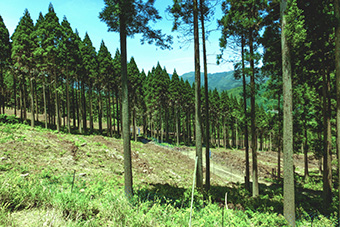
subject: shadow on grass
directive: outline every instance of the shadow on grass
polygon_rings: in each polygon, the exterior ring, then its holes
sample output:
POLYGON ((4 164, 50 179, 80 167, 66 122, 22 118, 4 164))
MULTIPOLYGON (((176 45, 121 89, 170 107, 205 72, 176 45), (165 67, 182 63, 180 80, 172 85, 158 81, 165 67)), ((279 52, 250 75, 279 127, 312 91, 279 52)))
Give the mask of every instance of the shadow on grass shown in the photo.
MULTIPOLYGON (((227 201, 229 209, 245 210, 249 210, 261 212, 266 212, 283 214, 283 184, 282 180, 279 181, 275 180, 271 185, 260 184, 260 196, 253 198, 251 192, 245 190, 244 184, 236 184, 232 183, 226 186, 211 185, 209 192, 204 192, 203 195, 201 193, 195 192, 194 205, 197 208, 204 207, 204 204, 211 202, 220 205, 221 207, 225 205, 225 195, 227 192, 227 201), (203 202, 203 197, 207 199, 203 202)), ((143 202, 158 202, 162 204, 169 204, 179 208, 186 208, 190 207, 191 195, 191 189, 178 187, 167 184, 152 184, 135 191, 139 200, 143 202)), ((304 188, 304 182, 297 181, 295 184, 296 185, 295 194, 297 218, 302 217, 302 213, 310 217, 321 214, 329 218, 329 214, 336 211, 337 203, 328 209, 324 209, 322 205, 322 191, 318 190, 313 190, 308 188, 304 188)), ((315 182, 322 181, 322 177, 318 176, 315 176, 315 182)), ((314 176, 309 177, 314 179, 314 176)))

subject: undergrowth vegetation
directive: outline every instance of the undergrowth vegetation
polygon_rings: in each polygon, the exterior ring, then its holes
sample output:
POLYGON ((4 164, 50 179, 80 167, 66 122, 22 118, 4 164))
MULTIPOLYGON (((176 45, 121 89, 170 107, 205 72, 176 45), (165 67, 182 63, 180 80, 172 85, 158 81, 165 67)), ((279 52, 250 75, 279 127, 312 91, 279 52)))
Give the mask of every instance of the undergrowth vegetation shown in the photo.
MULTIPOLYGON (((71 135, 37 127, 33 129, 25 124, 19 123, 16 118, 0 116, 0 226, 39 226, 43 225, 60 226, 188 226, 190 215, 192 165, 180 170, 163 171, 164 168, 169 168, 167 163, 173 154, 161 153, 158 149, 152 150, 151 145, 138 142, 131 142, 133 152, 135 185, 134 189, 135 195, 129 202, 124 195, 122 161, 120 150, 121 140, 90 136, 71 135), (154 157, 161 160, 153 160, 149 157, 154 157), (159 162, 159 168, 155 165, 159 162)), ((274 180, 270 186, 260 184, 260 197, 252 198, 250 193, 244 189, 244 185, 232 183, 224 184, 214 181, 209 192, 202 194, 195 190, 192 226, 287 226, 286 221, 282 214, 283 201, 282 182, 274 180), (225 196, 227 192, 227 208, 225 206, 225 196)), ((338 225, 337 214, 337 196, 334 196, 334 206, 326 213, 319 206, 321 200, 322 180, 318 174, 311 172, 308 182, 296 174, 297 226, 334 226, 338 225)), ((170 147, 162 148, 169 152, 170 147)))

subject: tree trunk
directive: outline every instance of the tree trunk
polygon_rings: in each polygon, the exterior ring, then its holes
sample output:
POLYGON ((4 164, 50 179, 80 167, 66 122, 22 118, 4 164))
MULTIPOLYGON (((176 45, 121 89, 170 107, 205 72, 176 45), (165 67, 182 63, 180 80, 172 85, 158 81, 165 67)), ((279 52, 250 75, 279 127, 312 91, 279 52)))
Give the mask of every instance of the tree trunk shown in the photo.
MULTIPOLYGON (((339 173, 338 178, 340 183, 340 130, 340 0, 335 0, 334 3, 335 15, 336 19, 335 36, 335 56, 336 76, 336 99, 337 103, 336 108, 336 126, 337 136, 336 140, 338 159, 338 167, 339 173)), ((338 194, 339 200, 339 211, 340 209, 340 189, 339 192, 339 196, 338 194)))
POLYGON ((20 88, 20 103, 19 101, 20 109, 20 118, 23 122, 24 118, 23 111, 23 86, 21 81, 19 86, 20 88))
POLYGON ((82 103, 81 101, 82 119, 83 126, 83 130, 86 134, 87 128, 87 116, 86 105, 85 88, 85 82, 83 81, 80 83, 82 84, 81 89, 82 103))
POLYGON ((169 142, 169 119, 168 121, 169 117, 169 112, 167 107, 165 107, 165 141, 168 142, 169 142))
POLYGON ((205 188, 207 192, 210 188, 210 157, 209 153, 210 147, 209 141, 210 137, 209 132, 210 134, 209 119, 209 107, 208 86, 208 75, 207 64, 206 45, 205 28, 204 15, 203 8, 204 4, 204 0, 200 0, 201 18, 202 41, 203 49, 203 59, 204 73, 205 103, 205 141, 206 147, 205 151, 206 161, 206 175, 205 188))
POLYGON ((67 73, 66 78, 66 92, 67 108, 67 125, 68 133, 72 132, 71 131, 70 120, 70 102, 69 87, 70 89, 69 82, 69 76, 67 71, 66 75, 67 73))
POLYGON ((3 67, 4 67, 0 62, 0 113, 1 115, 1 111, 3 108, 2 114, 5 114, 3 106, 4 106, 4 98, 5 100, 4 91, 4 86, 3 67))
POLYGON ((218 121, 216 129, 217 131, 217 146, 219 149, 220 145, 220 129, 219 125, 220 125, 218 121))
POLYGON ((117 128, 116 120, 115 119, 117 118, 118 114, 119 113, 115 113, 115 105, 118 105, 118 102, 115 96, 114 92, 112 92, 112 113, 111 120, 112 118, 111 127, 111 134, 113 135, 117 133, 115 132, 119 131, 115 128, 117 128))
POLYGON ((239 140, 238 135, 239 137, 238 132, 238 122, 236 117, 235 131, 235 141, 236 149, 238 149, 239 145, 239 140))
POLYGON ((242 69, 243 89, 243 106, 244 110, 245 120, 244 124, 245 124, 244 130, 245 134, 244 136, 245 144, 245 155, 246 167, 245 174, 246 172, 245 181, 245 187, 249 192, 250 190, 250 176, 249 157, 249 143, 248 139, 249 137, 248 132, 247 113, 247 104, 246 81, 245 68, 244 55, 245 39, 243 35, 242 34, 241 41, 241 45, 242 65, 242 69))
POLYGON ((14 74, 13 76, 13 84, 14 96, 13 94, 14 98, 14 115, 17 116, 17 91, 16 78, 14 74))
POLYGON ((58 81, 56 68, 54 68, 54 72, 55 86, 55 108, 56 108, 55 110, 57 121, 56 120, 57 126, 57 131, 60 132, 60 126, 61 122, 60 122, 59 101, 58 88, 58 84, 57 80, 58 81))
MULTIPOLYGON (((46 94, 47 108, 48 124, 51 125, 52 125, 52 109, 51 105, 50 90, 50 86, 47 86, 46 89, 46 94)), ((49 85, 51 84, 50 82, 49 85)))
POLYGON ((186 137, 187 145, 189 145, 191 141, 190 140, 191 135, 190 131, 191 133, 190 126, 191 128, 190 123, 190 115, 189 110, 187 110, 186 123, 186 135, 187 133, 186 137))
POLYGON ((27 109, 26 96, 27 98, 26 91, 26 86, 24 78, 23 81, 22 87, 23 91, 23 98, 22 96, 23 100, 23 111, 24 119, 27 120, 27 109))
POLYGON ((136 127, 136 110, 134 106, 133 108, 133 117, 132 115, 133 119, 133 137, 135 142, 137 142, 136 127))
POLYGON ((47 130, 48 126, 47 111, 47 107, 46 92, 45 86, 46 81, 46 77, 47 76, 43 75, 43 97, 44 113, 45 127, 47 130))
POLYGON ((112 132, 112 124, 111 120, 112 122, 111 107, 111 100, 110 89, 108 89, 107 94, 107 136, 112 136, 111 132, 112 132))
POLYGON ((277 146, 278 150, 278 179, 282 178, 281 177, 281 151, 282 145, 281 130, 281 126, 280 117, 282 113, 281 114, 280 102, 281 98, 279 94, 278 95, 278 122, 279 124, 277 136, 278 144, 278 148, 277 146))
POLYGON ((175 114, 175 118, 176 124, 175 122, 176 126, 176 143, 178 147, 180 143, 179 138, 180 140, 179 131, 179 120, 178 111, 178 107, 176 107, 175 114))
POLYGON ((39 115, 38 100, 37 90, 37 86, 36 79, 33 84, 34 97, 35 103, 35 114, 36 116, 35 121, 37 121, 38 123, 39 119, 39 115))
POLYGON ((254 64, 253 37, 253 29, 249 29, 249 37, 250 57, 251 77, 251 126, 252 142, 251 147, 252 145, 252 157, 253 163, 252 168, 253 176, 252 174, 253 181, 253 185, 252 196, 256 198, 259 194, 258 174, 257 157, 257 153, 256 148, 257 144, 256 137, 257 139, 256 132, 256 127, 255 122, 256 124, 255 113, 255 69, 254 64))
POLYGON ((117 126, 117 134, 120 135, 120 118, 119 105, 120 101, 119 103, 119 94, 118 87, 115 88, 116 104, 116 110, 117 126))
POLYGON ((160 142, 163 143, 164 137, 164 121, 162 111, 161 109, 160 114, 160 142))
POLYGON ((323 176, 323 196, 324 208, 326 211, 330 207, 332 200, 332 177, 331 154, 331 136, 330 113, 330 105, 331 105, 329 97, 330 85, 330 81, 326 78, 325 71, 323 74, 323 99, 324 131, 324 151, 323 155, 324 155, 323 163, 324 167, 323 176))
POLYGON ((286 20, 287 0, 281 0, 281 16, 282 20, 281 29, 282 63, 283 81, 283 101, 284 99, 283 112, 284 116, 283 117, 284 124, 283 125, 283 144, 284 166, 284 215, 288 222, 288 224, 294 227, 295 225, 295 193, 294 189, 293 148, 293 115, 292 108, 293 104, 292 99, 292 85, 291 64, 290 49, 288 41, 286 35, 286 27, 287 23, 286 20))
POLYGON ((225 132, 226 130, 226 148, 230 148, 230 137, 229 133, 230 135, 229 130, 229 126, 227 123, 226 127, 225 132))
POLYGON ((82 124, 84 112, 83 110, 82 97, 82 86, 80 86, 84 83, 78 81, 78 88, 79 98, 78 107, 79 111, 78 116, 78 121, 79 133, 82 134, 82 126, 83 128, 82 124))
POLYGON ((102 94, 101 90, 102 89, 98 88, 99 100, 98 105, 99 103, 98 108, 98 114, 99 128, 99 132, 101 135, 103 130, 102 126, 103 110, 102 94))
POLYGON ((35 127, 35 115, 34 100, 34 93, 33 78, 31 77, 29 77, 30 87, 30 94, 31 106, 30 110, 31 108, 31 127, 35 127))
POLYGON ((203 187, 203 176, 202 153, 202 141, 201 118, 201 104, 200 93, 201 95, 200 88, 200 68, 199 45, 199 38, 198 15, 198 5, 197 0, 193 0, 194 6, 193 7, 194 19, 194 42, 195 42, 194 46, 195 58, 195 135, 196 151, 196 155, 198 158, 197 162, 196 181, 196 187, 202 189, 203 187))
POLYGON ((90 119, 90 131, 92 132, 94 130, 93 117, 93 111, 92 102, 93 104, 92 97, 92 85, 90 81, 89 90, 89 113, 90 117, 89 115, 90 119))
POLYGON ((120 17, 120 35, 121 57, 121 69, 122 91, 122 123, 123 139, 124 161, 124 168, 125 190, 126 195, 130 200, 133 195, 133 190, 132 185, 133 187, 132 171, 131 154, 129 126, 129 107, 128 86, 127 63, 127 55, 126 32, 126 22, 123 14, 120 17))
POLYGON ((305 138, 303 146, 304 160, 304 179, 307 180, 309 176, 308 165, 308 141, 307 126, 307 122, 306 117, 305 115, 304 126, 304 136, 305 138))
POLYGON ((73 128, 77 127, 76 126, 76 116, 75 109, 75 105, 74 88, 75 90, 74 85, 74 80, 72 80, 71 85, 71 96, 72 104, 71 109, 72 107, 71 113, 72 111, 73 124, 73 128))
POLYGON ((223 132, 223 147, 226 148, 227 148, 227 139, 226 130, 225 117, 226 116, 222 115, 222 119, 223 129, 222 128, 223 132))

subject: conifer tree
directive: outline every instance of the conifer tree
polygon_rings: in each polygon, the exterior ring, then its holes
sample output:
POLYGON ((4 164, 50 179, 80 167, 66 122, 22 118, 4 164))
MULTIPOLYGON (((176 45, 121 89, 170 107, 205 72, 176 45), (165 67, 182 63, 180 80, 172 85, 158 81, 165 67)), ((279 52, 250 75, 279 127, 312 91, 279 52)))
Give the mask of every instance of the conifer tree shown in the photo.
MULTIPOLYGON (((26 9, 23 16, 20 21, 12 36, 13 45, 12 46, 12 54, 11 56, 13 60, 16 71, 21 77, 21 97, 23 101, 25 98, 25 80, 26 80, 25 76, 28 76, 30 86, 31 112, 31 126, 34 127, 34 106, 33 83, 34 78, 32 72, 34 60, 33 56, 33 52, 35 48, 34 36, 33 35, 34 27, 33 22, 27 9, 26 9)), ((26 105, 23 105, 24 111, 26 114, 26 105)), ((25 103, 25 101, 22 102, 25 103)))
MULTIPOLYGON (((255 77, 256 73, 255 64, 255 49, 254 51, 255 44, 259 36, 259 31, 262 25, 263 16, 265 11, 267 0, 261 0, 260 1, 254 0, 240 1, 234 0, 226 0, 221 4, 225 15, 219 23, 223 26, 222 37, 220 40, 220 46, 225 47, 227 43, 227 39, 231 36, 241 36, 241 43, 243 46, 246 36, 248 43, 249 50, 250 76, 251 122, 251 136, 252 140, 251 144, 253 164, 253 168, 252 172, 253 178, 253 196, 255 197, 259 195, 258 175, 257 158, 256 146, 257 142, 256 130, 255 101, 255 96, 256 92, 255 85, 255 77)), ((248 171, 246 169, 246 175, 248 175, 248 171)), ((243 75, 244 71, 242 71, 243 75)), ((247 158, 247 151, 246 156, 247 158)))
MULTIPOLYGON (((92 44, 92 42, 88 34, 89 33, 86 33, 83 41, 81 46, 81 50, 83 61, 84 71, 85 75, 84 82, 88 85, 89 91, 88 93, 89 97, 89 108, 90 126, 90 130, 93 131, 93 109, 92 92, 93 84, 95 84, 97 77, 98 64, 96 58, 97 54, 95 49, 92 44)), ((86 131, 86 113, 84 113, 83 120, 85 122, 84 127, 86 131)), ((84 97, 83 105, 84 111, 86 108, 85 99, 84 97)))
POLYGON ((130 107, 132 115, 133 131, 133 138, 136 142, 137 141, 136 128, 136 118, 137 106, 139 102, 138 98, 140 94, 139 89, 142 85, 141 84, 142 82, 140 76, 140 72, 135 61, 133 56, 127 66, 129 83, 128 82, 129 94, 129 99, 130 107))
POLYGON ((84 80, 83 76, 84 68, 83 59, 81 50, 83 43, 81 39, 77 30, 75 30, 75 44, 76 50, 78 53, 75 63, 76 63, 76 70, 75 79, 77 86, 76 100, 77 110, 76 108, 77 114, 77 120, 79 133, 82 134, 83 130, 84 123, 83 122, 83 117, 85 114, 85 112, 83 108, 83 101, 82 91, 84 88, 84 80))
MULTIPOLYGON (((67 127, 69 134, 71 131, 70 122, 71 118, 70 101, 70 93, 69 95, 70 87, 70 80, 72 76, 75 73, 76 69, 76 62, 77 56, 80 52, 77 52, 76 37, 73 31, 69 22, 68 22, 66 17, 65 16, 61 24, 62 28, 62 38, 60 46, 59 56, 58 56, 61 61, 61 65, 63 69, 63 74, 65 74, 66 78, 66 84, 65 91, 66 89, 67 122, 67 127)), ((71 89, 73 89, 72 86, 71 89)))
POLYGON ((102 90, 106 87, 107 87, 109 82, 110 84, 112 80, 111 76, 113 76, 113 61, 112 57, 105 44, 102 40, 97 56, 98 64, 99 64, 98 77, 96 85, 97 89, 97 92, 99 96, 98 114, 99 126, 99 132, 102 133, 102 115, 103 111, 102 96, 102 90))
POLYGON ((60 39, 61 41, 62 30, 60 25, 59 20, 55 12, 52 4, 50 4, 48 9, 48 13, 44 16, 45 20, 44 19, 42 26, 46 32, 46 36, 42 38, 42 43, 43 51, 42 55, 46 58, 47 64, 47 72, 51 75, 53 75, 54 90, 55 96, 55 113, 57 130, 59 133, 61 124, 60 113, 59 88, 59 78, 58 74, 60 73, 59 68, 60 63, 58 58, 60 39))
MULTIPOLYGON (((335 57, 336 77, 336 103, 337 101, 336 110, 336 129, 337 133, 336 142, 338 153, 338 169, 340 170, 340 159, 339 161, 340 153, 340 2, 339 0, 335 0, 334 2, 334 6, 335 18, 336 19, 335 24, 335 57)), ((340 211, 340 189, 339 192, 339 208, 338 208, 340 211)), ((339 172, 339 180, 340 178, 340 171, 339 172)))
POLYGON ((181 101, 180 99, 182 95, 180 92, 180 81, 177 73, 176 70, 174 70, 171 80, 169 89, 171 104, 174 108, 175 116, 175 121, 174 123, 176 131, 176 143, 178 147, 180 142, 180 137, 179 133, 180 127, 179 110, 181 105, 181 101))
MULTIPOLYGON (((121 68, 122 90, 122 103, 123 131, 124 163, 125 187, 125 193, 129 199, 133 195, 132 184, 131 150, 130 145, 129 128, 129 115, 128 92, 127 60, 127 48, 126 37, 139 33, 143 34, 142 43, 146 41, 150 43, 154 42, 163 48, 170 48, 169 44, 165 42, 165 36, 161 34, 161 30, 154 30, 150 27, 149 22, 150 20, 155 21, 162 18, 158 15, 158 11, 153 6, 154 0, 150 0, 145 3, 141 1, 129 0, 105 0, 105 7, 98 17, 108 25, 109 31, 118 32, 120 33, 121 56, 121 68)), ((171 37, 167 37, 166 41, 171 41, 171 37)))
POLYGON ((46 80, 48 75, 46 74, 47 68, 47 62, 43 55, 44 51, 44 48, 43 43, 46 36, 47 36, 46 31, 44 27, 44 22, 45 18, 40 11, 38 19, 35 25, 35 29, 33 34, 35 39, 36 45, 36 47, 33 54, 34 54, 35 61, 36 65, 36 69, 38 72, 38 78, 39 76, 42 82, 43 92, 43 101, 45 128, 48 128, 47 110, 46 84, 46 80))
POLYGON ((115 56, 113 59, 113 70, 112 77, 110 86, 112 86, 114 91, 116 103, 116 111, 113 110, 113 112, 116 112, 117 128, 117 133, 119 136, 122 130, 120 130, 122 125, 122 118, 121 113, 122 109, 121 96, 121 55, 118 49, 117 48, 115 55, 115 56))
POLYGON ((11 51, 11 47, 9 39, 9 34, 8 29, 7 29, 1 16, 0 17, 0 51, 1 49, 0 56, 0 115, 1 113, 1 108, 4 115, 5 111, 5 92, 4 77, 4 73, 5 69, 8 65, 10 62, 11 51))

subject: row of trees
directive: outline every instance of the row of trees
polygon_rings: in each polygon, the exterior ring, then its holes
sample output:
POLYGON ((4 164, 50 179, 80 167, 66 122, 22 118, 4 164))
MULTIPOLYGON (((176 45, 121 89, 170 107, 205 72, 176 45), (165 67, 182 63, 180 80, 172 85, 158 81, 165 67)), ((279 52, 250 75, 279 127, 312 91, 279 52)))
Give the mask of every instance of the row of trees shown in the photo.
MULTIPOLYGON (((120 52, 117 50, 113 58, 102 41, 99 51, 95 51, 87 33, 82 41, 70 28, 69 33, 75 37, 66 44, 71 51, 79 50, 71 55, 65 52, 59 53, 59 57, 46 64, 51 64, 55 61, 60 63, 56 67, 56 78, 51 76, 48 71, 38 72, 41 70, 35 66, 28 70, 23 67, 24 55, 20 59, 13 48, 18 44, 14 35, 19 36, 18 31, 25 30, 22 26, 27 21, 32 22, 29 14, 26 10, 12 38, 13 42, 8 42, 9 51, 12 51, 12 59, 7 58, 7 67, 4 74, 4 82, 2 87, 7 95, 2 96, 6 106, 12 106, 15 111, 19 107, 21 118, 26 120, 28 111, 32 114, 31 125, 39 121, 39 115, 43 114, 45 126, 58 128, 58 124, 67 128, 67 130, 76 129, 80 133, 88 131, 94 132, 94 123, 98 124, 97 130, 110 136, 121 133, 121 88, 120 81, 121 73, 120 52), (71 64, 64 66, 61 59, 62 55, 67 55, 68 60, 71 64), (55 89, 54 82, 57 81, 57 96, 53 96, 55 89), (87 55, 84 45, 90 47, 87 55), (60 103, 58 107, 56 103, 57 97, 60 103)), ((129 111, 131 115, 131 124, 134 125, 132 135, 136 140, 137 136, 136 128, 138 124, 146 132, 160 141, 174 141, 178 144, 182 143, 191 144, 195 135, 193 122, 194 96, 194 85, 180 78, 175 71, 170 77, 168 72, 158 64, 148 73, 139 70, 134 58, 131 58, 127 65, 129 100, 129 111)), ((240 141, 240 131, 240 127, 244 124, 239 107, 239 100, 229 96, 226 90, 219 94, 216 89, 208 92, 208 99, 210 104, 209 113, 209 121, 211 125, 211 142, 216 146, 222 145, 226 147, 237 146, 236 141, 240 141)), ((33 49, 31 62, 39 62, 39 55, 33 49)), ((65 18, 60 26, 70 27, 65 18)), ((202 89, 201 102, 205 102, 205 97, 202 89)), ((202 105, 201 112, 206 113, 206 107, 202 105)), ((266 115, 263 108, 258 107, 259 111, 266 115)), ((44 18, 41 14, 39 19, 41 22, 44 18)), ((31 46, 38 46, 35 42, 31 46)), ((65 51, 61 47, 58 51, 65 51)), ((54 7, 50 6, 51 13, 54 7)), ((24 44, 20 48, 25 49, 24 44)), ((205 114, 201 115, 205 119, 205 114)), ((206 124, 202 125, 206 128, 206 124)))
MULTIPOLYGON (((122 135, 123 127, 122 121, 123 115, 122 59, 121 52, 117 50, 113 58, 103 41, 98 52, 94 48, 88 34, 82 39, 73 31, 65 16, 61 24, 51 4, 46 15, 40 14, 35 25, 26 9, 11 39, 2 20, 1 26, 1 44, 4 48, 1 64, 1 107, 3 114, 5 105, 13 107, 15 112, 19 109, 21 118, 26 120, 30 111, 30 120, 32 127, 37 122, 42 121, 46 127, 55 128, 59 131, 64 126, 68 132, 76 130, 80 133, 92 133, 95 129, 94 125, 98 123, 98 132, 109 135, 122 135), (39 119, 39 115, 43 114, 43 119, 39 119)), ((174 141, 178 144, 183 143, 190 144, 195 140, 196 136, 194 121, 194 86, 179 78, 175 70, 170 79, 168 72, 159 64, 148 73, 140 72, 133 57, 127 64, 128 86, 128 108, 130 125, 134 125, 132 134, 135 139, 137 125, 142 127, 144 132, 163 141, 174 141)), ((205 99, 212 106, 201 106, 202 117, 210 115, 207 122, 202 124, 214 144, 219 146, 222 140, 225 147, 229 146, 229 133, 232 140, 232 145, 236 146, 242 120, 233 120, 238 118, 238 100, 229 97, 226 91, 221 94, 216 91, 208 91, 208 98, 200 94, 203 103, 205 99), (210 131, 208 126, 211 121, 212 125, 210 131)), ((130 137, 130 126, 126 137, 130 137)))
MULTIPOLYGON (((253 196, 258 194, 256 179, 257 172, 255 143, 257 131, 257 115, 255 106, 256 82, 257 72, 263 76, 267 76, 268 97, 277 100, 277 105, 273 106, 277 113, 273 116, 274 122, 275 134, 279 152, 283 147, 284 159, 284 213, 290 224, 295 226, 293 162, 292 158, 293 150, 305 153, 305 178, 308 178, 308 166, 307 151, 313 151, 316 156, 323 159, 323 206, 325 211, 329 208, 332 200, 333 181, 332 170, 332 153, 339 155, 339 146, 335 144, 335 140, 340 141, 338 128, 332 130, 332 126, 338 125, 340 120, 335 116, 339 116, 339 57, 339 24, 340 18, 338 1, 311 1, 298 1, 292 0, 278 1, 274 0, 248 1, 225 0, 222 4, 223 17, 219 22, 222 29, 222 35, 220 43, 222 48, 232 45, 240 49, 241 59, 236 65, 242 77, 251 76, 249 90, 244 86, 243 94, 244 98, 244 112, 247 112, 246 98, 250 97, 251 130, 253 163, 253 196), (264 49, 263 58, 263 66, 260 71, 255 66, 254 62, 260 59, 257 50, 261 45, 264 49), (283 97, 283 108, 281 107, 283 97)), ((244 126, 244 134, 248 134, 248 127, 244 126)), ((249 157, 246 145, 246 161, 249 157)), ((246 181, 249 174, 247 169, 246 174, 246 181)))

